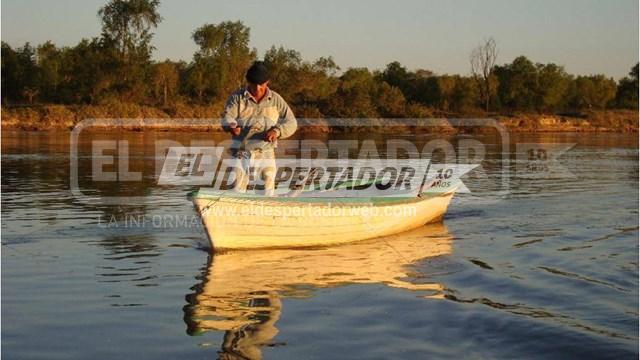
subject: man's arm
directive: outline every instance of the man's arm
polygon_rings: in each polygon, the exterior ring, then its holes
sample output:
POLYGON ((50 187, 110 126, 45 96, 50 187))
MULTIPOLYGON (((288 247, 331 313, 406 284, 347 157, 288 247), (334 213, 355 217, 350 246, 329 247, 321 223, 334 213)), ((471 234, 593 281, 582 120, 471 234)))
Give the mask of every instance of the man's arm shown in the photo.
POLYGON ((286 138, 294 134, 297 129, 297 122, 295 117, 292 111, 287 103, 283 99, 279 97, 277 102, 277 106, 279 113, 279 119, 278 124, 274 127, 278 133, 278 138, 286 138))
POLYGON ((234 129, 239 129, 237 126, 237 120, 239 116, 239 98, 236 94, 232 94, 228 99, 225 106, 222 116, 221 124, 223 128, 223 130, 231 132, 235 135, 235 131, 236 132, 240 133, 234 129))

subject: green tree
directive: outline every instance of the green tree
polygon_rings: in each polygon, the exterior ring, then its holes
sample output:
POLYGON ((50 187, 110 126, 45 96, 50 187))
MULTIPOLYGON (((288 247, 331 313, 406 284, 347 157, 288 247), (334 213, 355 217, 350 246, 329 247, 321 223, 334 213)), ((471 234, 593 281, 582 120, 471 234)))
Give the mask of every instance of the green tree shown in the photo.
POLYGON ((301 93, 302 101, 309 101, 318 104, 332 96, 337 90, 338 84, 338 80, 335 75, 341 68, 334 62, 333 57, 328 57, 321 57, 317 59, 311 64, 305 64, 302 73, 302 78, 304 85, 301 93))
POLYGON ((551 63, 546 65, 540 64, 536 64, 537 78, 537 89, 538 97, 536 104, 537 109, 541 111, 556 111, 564 108, 567 104, 567 96, 572 78, 565 72, 563 67, 551 63))
POLYGON ((470 112, 475 106, 479 98, 478 83, 474 78, 466 77, 462 77, 459 75, 442 75, 432 77, 432 84, 429 88, 431 100, 428 104, 441 110, 447 112, 452 111, 460 113, 470 112))
POLYGON ((407 101, 414 102, 430 106, 437 106, 440 98, 438 80, 434 73, 428 70, 420 69, 413 71, 408 70, 398 62, 395 61, 388 64, 383 71, 376 76, 377 79, 399 89, 407 101))
POLYGON ((443 75, 437 78, 438 92, 438 108, 444 111, 450 111, 452 106, 453 101, 453 97, 457 81, 457 76, 443 75))
POLYGON ((264 60, 271 74, 270 86, 286 98, 295 109, 303 107, 309 112, 316 113, 321 113, 318 109, 330 96, 336 92, 338 85, 338 80, 334 77, 339 68, 331 57, 322 57, 311 63, 303 61, 299 52, 281 47, 271 47, 265 54, 264 60))
POLYGON ((519 56, 510 64, 495 67, 494 72, 498 81, 497 95, 501 106, 512 111, 517 110, 534 110, 536 106, 537 88, 537 68, 530 60, 523 56, 519 56))
POLYGON ((233 22, 226 21, 219 24, 206 24, 193 31, 192 38, 199 48, 194 57, 192 74, 189 78, 192 86, 198 92, 200 99, 205 92, 215 97, 222 98, 226 96, 244 83, 244 75, 247 69, 256 57, 256 49, 249 49, 250 31, 241 21, 233 22))
POLYGON ((406 116, 406 100, 401 90, 397 87, 380 80, 380 76, 375 76, 366 68, 349 68, 340 78, 340 84, 336 93, 331 96, 327 104, 327 110, 330 116, 349 118, 375 118, 380 116, 385 117, 402 117, 406 116))
POLYGON ((36 61, 36 49, 32 46, 28 42, 23 46, 14 50, 6 43, 2 41, 2 88, 3 96, 5 101, 9 99, 16 101, 26 100, 31 105, 39 93, 39 88, 41 80, 41 73, 36 61))
POLYGON ((340 78, 341 83, 335 95, 328 101, 326 110, 329 116, 345 118, 359 118, 378 117, 378 113, 372 95, 376 89, 375 85, 376 81, 372 73, 366 68, 349 68, 340 78))
POLYGON ((152 80, 153 88, 155 97, 163 99, 161 103, 163 106, 167 106, 169 102, 176 94, 178 90, 179 78, 179 73, 178 66, 174 63, 167 59, 163 62, 155 64, 153 67, 152 80))
POLYGON ((498 108, 514 111, 538 111, 547 112, 556 111, 566 108, 568 104, 568 95, 572 81, 572 77, 562 67, 552 63, 547 64, 535 63, 523 56, 515 58, 512 63, 494 67, 494 72, 498 80, 497 99, 498 108))
POLYGON ((279 92, 283 97, 292 101, 295 94, 299 93, 304 86, 303 81, 299 78, 302 71, 303 65, 301 54, 297 51, 282 47, 277 48, 273 46, 265 53, 264 60, 265 64, 269 70, 271 77, 270 86, 279 92))
POLYGON ((388 64, 384 70, 380 75, 380 79, 385 82, 392 86, 396 87, 402 91, 406 96, 412 97, 415 86, 415 75, 409 71, 397 61, 395 61, 388 64))
POLYGON ((101 8, 98 13, 102 23, 102 30, 104 38, 112 40, 116 45, 123 62, 127 63, 134 59, 149 59, 152 49, 150 42, 153 36, 151 29, 156 27, 163 20, 158 11, 160 3, 159 0, 111 0, 108 4, 101 8))
MULTIPOLYGON (((151 54, 154 48, 151 44, 153 36, 152 30, 163 20, 157 9, 160 4, 159 0, 111 0, 97 12, 102 24, 102 46, 105 51, 114 51, 117 55, 117 71, 120 75, 108 91, 119 97, 121 101, 143 102, 150 89, 148 85, 151 72, 151 54)), ((104 54, 110 57, 112 54, 104 54)))
POLYGON ((109 97, 117 96, 118 84, 121 80, 118 56, 112 44, 101 38, 94 38, 90 40, 82 39, 75 47, 63 49, 61 54, 62 60, 62 76, 61 83, 58 89, 58 95, 62 102, 73 103, 97 103, 109 97))
POLYGON ((593 75, 589 76, 578 76, 575 80, 574 85, 572 88, 572 101, 574 106, 579 109, 585 109, 589 110, 596 109, 605 109, 611 100, 615 99, 616 91, 616 84, 614 80, 603 75, 593 75))
POLYGON ((188 68, 186 78, 186 85, 188 92, 195 96, 198 102, 201 103, 205 100, 205 95, 210 87, 212 82, 208 75, 214 71, 210 63, 204 60, 200 60, 198 61, 194 61, 188 68))
POLYGON ((421 76, 415 76, 413 82, 413 86, 406 95, 409 99, 431 107, 440 107, 442 104, 443 96, 440 85, 441 85, 439 77, 430 72, 423 72, 421 76))
POLYGON ((404 96, 399 88, 392 86, 385 82, 378 83, 374 92, 374 98, 375 100, 377 113, 383 117, 392 118, 400 118, 405 117, 406 101, 404 96))
POLYGON ((62 54, 62 50, 57 48, 50 40, 37 47, 37 65, 40 67, 41 77, 40 91, 43 97, 51 101, 59 101, 59 87, 62 81, 63 62, 62 54))
POLYGON ((6 104, 9 100, 15 101, 20 97, 19 94, 22 80, 21 75, 20 65, 17 52, 7 43, 3 41, 1 44, 1 85, 3 100, 6 104))
POLYGON ((473 78, 456 76, 456 80, 452 95, 451 102, 452 110, 462 113, 467 112, 475 108, 475 105, 480 95, 477 82, 473 78))
POLYGON ((617 87, 616 96, 616 105, 622 108, 628 108, 637 109, 639 105, 638 106, 639 76, 639 64, 637 63, 631 70, 629 73, 629 77, 625 77, 620 80, 617 87))

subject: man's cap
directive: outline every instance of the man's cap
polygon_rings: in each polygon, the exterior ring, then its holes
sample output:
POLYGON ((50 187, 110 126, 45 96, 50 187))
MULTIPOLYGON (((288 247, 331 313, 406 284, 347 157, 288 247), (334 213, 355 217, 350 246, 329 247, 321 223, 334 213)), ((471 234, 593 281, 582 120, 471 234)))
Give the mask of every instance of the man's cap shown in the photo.
POLYGON ((250 83, 257 84, 262 84, 269 80, 269 74, 268 69, 265 64, 261 61, 255 61, 252 65, 248 70, 246 74, 246 78, 250 83))

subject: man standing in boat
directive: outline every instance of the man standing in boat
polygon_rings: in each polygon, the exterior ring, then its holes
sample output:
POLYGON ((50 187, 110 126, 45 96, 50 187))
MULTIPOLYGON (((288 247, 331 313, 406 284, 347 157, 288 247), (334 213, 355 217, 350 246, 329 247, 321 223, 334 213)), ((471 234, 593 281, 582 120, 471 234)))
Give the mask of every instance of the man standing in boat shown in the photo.
POLYGON ((250 177, 246 170, 253 168, 263 183, 265 195, 272 196, 274 192, 276 167, 275 160, 275 149, 277 145, 277 140, 291 136, 297 130, 297 122, 291 109, 282 97, 268 87, 270 79, 268 69, 262 61, 255 61, 246 73, 247 87, 236 90, 227 100, 222 118, 222 125, 224 130, 230 132, 232 136, 231 155, 240 162, 240 166, 236 166, 236 174, 235 191, 246 192, 250 177))

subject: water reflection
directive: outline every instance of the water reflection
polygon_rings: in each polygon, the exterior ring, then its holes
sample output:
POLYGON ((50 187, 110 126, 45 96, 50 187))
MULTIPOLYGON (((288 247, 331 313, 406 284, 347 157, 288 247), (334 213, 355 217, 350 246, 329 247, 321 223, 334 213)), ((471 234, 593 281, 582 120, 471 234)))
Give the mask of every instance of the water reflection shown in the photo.
POLYGON ((278 345, 272 341, 278 332, 276 324, 282 313, 282 297, 311 297, 315 289, 351 284, 382 283, 391 287, 421 292, 422 296, 430 298, 443 298, 443 285, 429 281, 428 274, 423 274, 411 266, 426 258, 448 255, 452 253, 452 238, 444 224, 431 224, 415 230, 393 236, 341 246, 307 250, 266 250, 231 252, 211 256, 199 282, 186 297, 188 303, 184 308, 184 318, 188 335, 199 335, 209 331, 226 331, 219 356, 223 359, 261 359, 261 347, 278 345))

